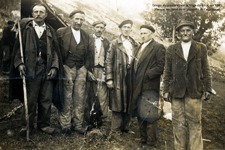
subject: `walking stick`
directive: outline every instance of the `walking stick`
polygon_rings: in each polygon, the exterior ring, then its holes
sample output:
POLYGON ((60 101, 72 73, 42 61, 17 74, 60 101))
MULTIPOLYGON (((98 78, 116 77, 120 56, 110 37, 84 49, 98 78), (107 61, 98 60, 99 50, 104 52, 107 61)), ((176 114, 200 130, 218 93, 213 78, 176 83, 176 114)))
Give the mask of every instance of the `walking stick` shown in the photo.
MULTIPOLYGON (((27 122, 26 127, 26 133, 27 141, 29 141, 29 121, 28 112, 27 99, 27 95, 26 82, 24 74, 23 76, 22 74, 23 84, 24 100, 25 112, 26 124, 27 122)), ((18 24, 19 40, 20 44, 21 60, 23 64, 24 62, 23 52, 22 39, 20 25, 19 21, 18 20, 18 24)))

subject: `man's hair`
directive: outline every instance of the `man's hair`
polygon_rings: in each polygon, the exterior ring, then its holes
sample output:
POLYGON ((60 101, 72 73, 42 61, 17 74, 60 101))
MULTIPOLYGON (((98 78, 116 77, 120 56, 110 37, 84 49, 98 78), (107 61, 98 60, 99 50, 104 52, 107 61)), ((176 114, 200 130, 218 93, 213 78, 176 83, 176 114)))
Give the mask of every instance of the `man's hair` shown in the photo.
POLYGON ((47 13, 47 8, 45 4, 39 3, 34 3, 31 8, 31 9, 33 13, 33 8, 36 6, 43 6, 45 9, 47 13))

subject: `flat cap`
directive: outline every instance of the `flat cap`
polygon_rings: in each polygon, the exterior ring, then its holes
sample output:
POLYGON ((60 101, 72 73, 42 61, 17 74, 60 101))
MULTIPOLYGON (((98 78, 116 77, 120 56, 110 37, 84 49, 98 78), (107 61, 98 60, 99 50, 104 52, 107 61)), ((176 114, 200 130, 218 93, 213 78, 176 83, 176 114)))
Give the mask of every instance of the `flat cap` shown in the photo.
POLYGON ((70 18, 77 13, 85 14, 83 11, 79 10, 75 10, 71 12, 69 16, 69 18, 70 18))
POLYGON ((152 26, 148 25, 142 25, 141 24, 140 29, 143 28, 145 28, 151 30, 154 34, 155 30, 152 26))
POLYGON ((118 27, 120 28, 124 25, 126 24, 130 24, 133 25, 133 22, 130 20, 125 20, 121 22, 118 27))
POLYGON ((195 28, 195 24, 193 22, 189 21, 182 21, 177 25, 176 30, 177 31, 183 26, 189 26, 193 28, 194 29, 195 28))
POLYGON ((93 22, 92 26, 96 26, 98 24, 104 24, 102 25, 106 26, 106 23, 103 21, 100 20, 93 22))

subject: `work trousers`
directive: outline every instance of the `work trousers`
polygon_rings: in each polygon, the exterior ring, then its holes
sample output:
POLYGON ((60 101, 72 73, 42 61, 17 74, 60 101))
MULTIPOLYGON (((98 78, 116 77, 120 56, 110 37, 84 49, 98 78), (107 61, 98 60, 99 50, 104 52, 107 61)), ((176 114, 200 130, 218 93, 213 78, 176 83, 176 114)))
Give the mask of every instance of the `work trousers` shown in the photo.
MULTIPOLYGON (((38 111, 37 124, 38 128, 41 128, 46 127, 50 125, 51 108, 52 100, 53 84, 52 80, 47 80, 46 64, 45 64, 41 61, 37 62, 37 63, 35 71, 36 71, 35 78, 33 79, 28 78, 26 81, 27 95, 28 114, 29 118, 29 124, 31 129, 34 128, 35 117, 36 113, 36 107, 38 103, 38 111)), ((22 126, 26 126, 25 112, 25 108, 22 117, 22 126)))
POLYGON ((119 131, 129 130, 129 126, 131 118, 131 115, 127 113, 122 112, 118 112, 112 111, 112 116, 111 127, 111 131, 114 132, 119 132, 117 131, 121 132, 119 131))
POLYGON ((93 85, 95 96, 98 100, 98 101, 100 104, 102 115, 103 113, 102 117, 107 117, 108 113, 108 106, 109 102, 108 91, 107 86, 105 82, 105 77, 103 76, 105 76, 103 72, 104 72, 104 68, 100 67, 94 67, 93 71, 93 75, 99 80, 102 80, 97 82, 98 83, 93 83, 93 85))
POLYGON ((174 142, 175 150, 202 150, 203 148, 202 135, 201 129, 202 131, 201 122, 202 101, 201 99, 194 99, 190 97, 187 91, 186 91, 184 98, 178 99, 172 98, 172 122, 173 128, 174 142))
POLYGON ((66 65, 63 65, 64 71, 64 82, 63 80, 64 88, 64 94, 63 107, 61 111, 60 112, 59 118, 62 129, 67 128, 71 128, 71 121, 73 122, 72 126, 76 128, 81 128, 83 123, 84 115, 85 98, 86 80, 87 70, 84 65, 79 69, 77 71, 76 66, 75 66, 71 68, 66 65))
POLYGON ((138 118, 138 123, 140 132, 141 138, 147 142, 148 143, 152 144, 156 144, 157 140, 157 121, 156 121, 152 124, 149 123, 138 118))

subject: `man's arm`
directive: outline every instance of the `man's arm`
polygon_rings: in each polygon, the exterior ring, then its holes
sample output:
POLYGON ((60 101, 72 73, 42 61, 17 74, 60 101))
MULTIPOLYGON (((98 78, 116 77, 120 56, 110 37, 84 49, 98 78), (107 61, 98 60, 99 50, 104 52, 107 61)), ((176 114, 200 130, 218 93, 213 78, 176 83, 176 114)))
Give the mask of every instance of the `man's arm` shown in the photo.
POLYGON ((108 51, 108 56, 106 60, 106 68, 105 66, 106 70, 106 77, 107 85, 109 88, 113 88, 113 68, 114 64, 115 50, 115 46, 113 44, 109 44, 111 45, 108 51))
POLYGON ((168 93, 165 95, 168 95, 169 91, 170 82, 172 79, 172 50, 173 52, 172 46, 169 46, 167 50, 166 49, 165 64, 164 72, 163 85, 163 93, 168 93))
POLYGON ((166 51, 163 45, 160 45, 160 46, 157 51, 155 57, 156 55, 156 65, 154 67, 147 71, 148 78, 150 79, 150 80, 159 76, 163 73, 165 62, 165 51, 166 51))

